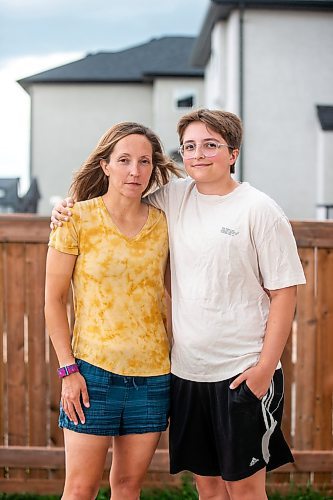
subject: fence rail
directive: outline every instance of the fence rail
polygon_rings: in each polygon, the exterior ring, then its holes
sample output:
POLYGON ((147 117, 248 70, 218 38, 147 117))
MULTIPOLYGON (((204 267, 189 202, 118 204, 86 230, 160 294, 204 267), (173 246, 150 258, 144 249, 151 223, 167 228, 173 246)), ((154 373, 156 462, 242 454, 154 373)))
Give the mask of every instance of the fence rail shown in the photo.
MULTIPOLYGON (((45 261, 49 231, 49 219, 31 215, 0 215, 0 321, 1 328, 0 345, 0 492, 18 492, 27 491, 39 493, 61 492, 64 479, 64 455, 62 431, 57 426, 60 383, 56 376, 57 359, 45 331, 43 306, 44 298, 45 261)), ((307 285, 299 287, 297 310, 292 332, 282 358, 285 376, 285 409, 283 425, 286 438, 294 450, 295 462, 268 474, 268 483, 271 489, 286 490, 291 483, 302 485, 311 484, 328 492, 333 491, 332 412, 333 370, 333 222, 295 221, 292 224, 307 279, 307 285)), ((149 470, 146 484, 174 484, 179 480, 168 474, 168 436, 164 433, 149 470)), ((105 468, 104 481, 106 485, 112 454, 110 449, 105 468)), ((72 322, 71 301, 69 296, 69 315, 72 322)))

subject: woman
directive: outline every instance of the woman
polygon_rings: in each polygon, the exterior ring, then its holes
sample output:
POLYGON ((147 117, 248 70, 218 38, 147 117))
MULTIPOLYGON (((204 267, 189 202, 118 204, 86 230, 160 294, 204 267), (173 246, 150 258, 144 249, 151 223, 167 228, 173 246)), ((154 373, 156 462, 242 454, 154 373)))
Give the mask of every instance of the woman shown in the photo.
POLYGON ((166 220, 162 212, 142 202, 142 196, 155 185, 159 186, 167 182, 171 174, 177 174, 176 166, 164 157, 159 139, 150 129, 135 123, 126 122, 116 125, 107 131, 75 177, 70 191, 77 201, 70 221, 62 230, 56 229, 51 233, 46 268, 46 297, 45 310, 47 326, 59 363, 58 375, 62 378, 61 404, 59 422, 64 431, 66 458, 66 477, 63 500, 95 498, 103 472, 106 455, 113 438, 113 458, 110 476, 112 500, 139 498, 141 484, 162 433, 167 427, 169 408, 169 345, 166 330, 164 276, 168 254, 168 241, 166 220), (72 341, 66 313, 66 301, 71 279, 74 291, 75 321, 72 341))

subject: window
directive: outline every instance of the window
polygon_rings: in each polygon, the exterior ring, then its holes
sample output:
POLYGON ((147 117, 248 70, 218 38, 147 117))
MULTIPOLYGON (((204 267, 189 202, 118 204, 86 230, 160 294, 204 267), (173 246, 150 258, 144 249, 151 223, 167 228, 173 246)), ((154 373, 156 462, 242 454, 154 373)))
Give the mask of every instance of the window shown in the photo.
POLYGON ((184 97, 177 100, 177 107, 180 108, 189 108, 193 107, 194 101, 194 97, 193 95, 189 95, 189 96, 184 97))
POLYGON ((175 93, 175 103, 176 109, 192 108, 195 104, 196 98, 195 92, 192 90, 182 90, 184 91, 179 91, 175 93))

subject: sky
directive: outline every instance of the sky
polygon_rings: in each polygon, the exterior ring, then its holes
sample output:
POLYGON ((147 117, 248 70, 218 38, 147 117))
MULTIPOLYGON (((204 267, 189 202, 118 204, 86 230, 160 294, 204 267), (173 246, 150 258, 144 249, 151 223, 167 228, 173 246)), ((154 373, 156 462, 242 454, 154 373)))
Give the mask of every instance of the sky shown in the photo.
POLYGON ((211 0, 93 0, 15 0, 0 0, 0 177, 20 177, 21 195, 28 187, 30 120, 30 97, 19 85, 16 80, 41 72, 84 57, 88 53, 95 53, 101 51, 115 51, 144 43, 153 38, 169 35, 187 35, 196 36, 199 32, 211 0))

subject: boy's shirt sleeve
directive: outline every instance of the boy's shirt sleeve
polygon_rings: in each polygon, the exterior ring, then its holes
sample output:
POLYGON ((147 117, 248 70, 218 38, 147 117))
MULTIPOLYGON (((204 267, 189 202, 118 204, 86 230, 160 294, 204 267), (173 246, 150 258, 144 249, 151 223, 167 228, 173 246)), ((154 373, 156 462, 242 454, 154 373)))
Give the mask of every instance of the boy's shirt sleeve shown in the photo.
POLYGON ((79 208, 76 203, 72 210, 72 216, 70 217, 68 222, 63 223, 63 225, 52 230, 50 234, 48 246, 53 248, 61 252, 74 255, 79 255, 79 235, 80 225, 79 208))
POLYGON ((284 216, 280 216, 267 233, 258 250, 258 260, 264 288, 274 290, 301 284, 305 284, 306 282, 301 262, 299 257, 296 243, 289 220, 284 216))
POLYGON ((161 210, 165 212, 167 212, 168 208, 168 200, 169 188, 169 184, 166 184, 152 193, 148 195, 145 199, 148 203, 161 210))

